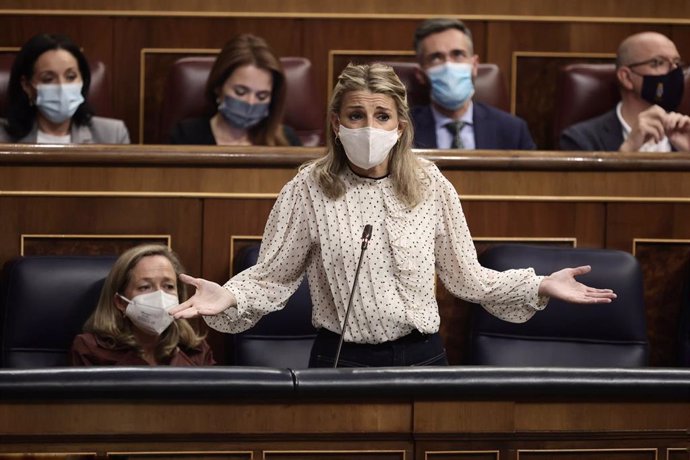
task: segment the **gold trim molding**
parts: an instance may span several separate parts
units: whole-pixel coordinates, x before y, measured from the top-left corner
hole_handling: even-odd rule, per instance
[[[636,251],[638,243],[645,244],[679,244],[677,245],[686,244],[690,244],[690,239],[679,239],[657,238],[633,238],[632,243],[632,250],[631,252],[633,256],[636,256]]]

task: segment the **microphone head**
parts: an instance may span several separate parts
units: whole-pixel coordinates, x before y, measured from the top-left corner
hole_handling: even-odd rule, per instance
[[[366,224],[363,231],[362,238],[362,245],[361,247],[362,251],[366,249],[372,233],[372,225],[368,224]]]

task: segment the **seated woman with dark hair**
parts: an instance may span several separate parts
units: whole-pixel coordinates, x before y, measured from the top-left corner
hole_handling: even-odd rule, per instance
[[[174,320],[167,311],[187,298],[186,286],[177,280],[183,269],[177,255],[164,245],[140,245],[125,252],[118,258],[105,281],[97,307],[84,326],[84,333],[77,336],[72,344],[71,361],[74,366],[107,365],[157,365],[194,366],[215,364],[210,348],[202,336],[198,334],[186,320]]]
[[[215,145],[235,145],[296,146],[301,145],[301,141],[292,129],[282,124],[286,95],[286,85],[285,76],[280,62],[263,39],[249,34],[244,34],[236,37],[226,44],[216,59],[207,80],[205,93],[209,107],[217,107],[212,116],[183,120],[174,127],[171,136],[171,143],[176,144]]]
[[[130,144],[129,134],[123,122],[119,120],[94,116],[88,105],[87,99],[91,78],[89,64],[78,46],[66,36],[45,34],[40,34],[31,38],[18,53],[12,67],[9,81],[7,119],[2,121],[0,128],[0,142],[70,144],[98,143],[107,144]]]

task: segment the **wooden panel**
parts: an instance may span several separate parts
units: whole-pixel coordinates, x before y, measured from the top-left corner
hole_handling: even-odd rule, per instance
[[[207,452],[203,451],[191,452],[109,452],[107,455],[108,458],[116,460],[253,460],[252,452],[233,452],[229,451],[223,452]]]
[[[589,16],[596,19],[607,15],[611,19],[650,17],[655,18],[690,18],[690,9],[684,2],[660,1],[650,4],[633,0],[610,0],[583,3],[566,1],[545,2],[537,0],[523,0],[517,4],[510,0],[488,0],[481,2],[469,0],[438,0],[432,5],[413,0],[402,0],[381,5],[364,2],[345,3],[337,0],[266,0],[259,2],[244,0],[228,3],[222,0],[170,0],[161,4],[155,0],[122,0],[111,5],[101,14],[112,14],[119,11],[126,15],[147,14],[169,14],[178,12],[220,14],[227,12],[231,14],[277,14],[303,16],[311,14],[322,15],[345,14],[378,15],[382,16],[405,15],[431,16],[438,15],[499,15],[504,16],[535,15],[565,17]],[[94,4],[84,0],[25,0],[11,6],[18,10],[45,9],[93,10]]]
[[[597,58],[573,55],[554,56],[550,55],[528,55],[516,54],[515,59],[515,76],[514,113],[525,120],[538,149],[545,150],[558,150],[559,146],[554,131],[553,121],[557,115],[562,95],[557,93],[555,83],[560,68],[571,63],[579,63],[583,62],[592,63],[613,62],[614,56]]]
[[[399,451],[355,450],[344,450],[322,451],[315,450],[313,451],[296,451],[276,452],[272,451],[264,452],[264,460],[291,460],[295,459],[304,460],[348,460],[352,459],[363,460],[405,460],[406,456],[404,451]]]
[[[48,235],[21,235],[21,247],[20,254],[25,256],[46,255],[119,255],[129,248],[142,244],[162,244],[170,247],[170,235]]]
[[[201,259],[198,250],[194,249],[201,237],[201,206],[199,200],[189,199],[94,198],[58,198],[0,197],[0,208],[3,218],[0,224],[0,260],[5,261],[20,253],[20,234],[31,234],[120,235],[137,239],[137,235],[171,235],[172,246],[179,254],[183,263],[191,273],[198,273],[201,266]]]
[[[499,451],[490,452],[476,451],[462,451],[458,450],[456,451],[441,451],[437,452],[431,451],[424,451],[424,460],[499,460]]]
[[[645,301],[647,313],[647,328],[650,341],[650,365],[655,366],[677,366],[677,343],[682,287],[688,280],[690,267],[690,206],[679,204],[629,204],[621,203],[608,206],[607,223],[607,247],[633,252],[641,263],[645,282]]]
[[[526,450],[518,450],[518,459],[523,460],[621,460],[657,460],[658,453],[656,449],[596,449],[588,450],[578,449],[568,450],[565,449],[561,450],[536,450],[532,451]]]

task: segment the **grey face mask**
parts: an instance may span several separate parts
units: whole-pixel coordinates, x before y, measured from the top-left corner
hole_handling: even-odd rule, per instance
[[[230,125],[240,129],[247,129],[256,125],[269,115],[269,103],[262,103],[250,104],[242,100],[228,96],[225,96],[218,108],[219,111]]]

